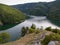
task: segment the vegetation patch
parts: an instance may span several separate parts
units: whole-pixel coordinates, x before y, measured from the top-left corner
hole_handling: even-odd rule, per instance
[[[10,35],[8,33],[4,32],[0,34],[0,43],[5,43],[9,42]]]
[[[30,28],[28,27],[22,27],[21,31],[21,33],[22,31],[21,36],[25,36],[27,34],[35,33],[36,34],[40,33],[40,29],[38,27],[36,30],[36,25],[34,24],[32,24]]]

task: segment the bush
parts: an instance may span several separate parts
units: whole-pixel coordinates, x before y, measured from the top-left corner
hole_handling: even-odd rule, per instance
[[[40,29],[38,27],[35,32],[36,34],[40,33]]]
[[[31,28],[34,29],[36,28],[35,24],[32,24]]]
[[[52,29],[52,32],[57,33],[59,33],[60,35],[60,30],[58,29]]]
[[[35,34],[36,32],[36,34],[40,33],[40,30],[36,30]]]
[[[44,30],[51,31],[52,30],[51,27],[48,27]]]
[[[49,34],[51,35],[46,35],[42,42],[43,45],[47,45],[50,41],[60,41],[60,35],[58,34]]]
[[[9,41],[10,35],[4,32],[5,33],[1,33],[0,36],[0,43],[5,43]]]
[[[24,27],[22,27],[21,33],[22,31],[21,36],[23,36],[27,33],[27,29]]]
[[[29,33],[34,33],[36,31],[34,29],[30,28],[29,31]]]
[[[50,41],[51,40],[51,36],[50,35],[46,35],[43,41],[42,42],[43,45],[47,45]]]

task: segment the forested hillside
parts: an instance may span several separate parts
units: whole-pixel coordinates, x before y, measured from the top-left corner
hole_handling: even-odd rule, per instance
[[[17,10],[17,9],[12,8],[6,5],[0,4],[0,21],[4,24],[11,23],[15,23],[20,22],[25,19],[25,16],[22,12]]]
[[[49,10],[48,16],[47,16],[51,21],[60,26],[60,0],[55,0],[57,1],[53,2]]]
[[[47,4],[49,3],[45,2],[40,2],[38,3],[31,3],[23,4],[13,5],[12,7],[16,8],[16,9],[20,10],[25,13],[30,15],[34,15],[38,16],[41,15],[39,16],[43,15],[47,15],[46,14],[48,10]]]
[[[6,5],[2,4],[0,4],[0,30],[7,29],[13,27],[15,25],[17,24],[15,23],[19,23],[25,20],[26,18],[26,16],[20,11],[18,11],[18,10]]]
[[[19,10],[20,10],[25,13],[30,15],[43,16],[47,16],[48,19],[52,22],[59,26],[60,26],[60,0],[56,0],[56,1],[46,3],[48,2],[45,2],[33,3],[22,4],[20,5],[21,4],[12,6],[13,7]]]

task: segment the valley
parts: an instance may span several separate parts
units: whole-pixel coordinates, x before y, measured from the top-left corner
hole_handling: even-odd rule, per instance
[[[0,45],[60,45],[60,7],[59,3],[60,5],[60,0],[56,0],[52,2],[41,2],[27,3],[21,4],[11,5],[7,5],[0,3]]]

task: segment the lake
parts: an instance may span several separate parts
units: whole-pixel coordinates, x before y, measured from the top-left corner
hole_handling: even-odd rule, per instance
[[[36,26],[36,28],[40,28],[42,25],[44,29],[47,27],[51,26],[53,28],[60,28],[60,27],[57,26],[51,23],[46,17],[47,16],[31,16],[31,18],[29,19],[27,19],[23,22],[9,29],[2,31],[0,31],[0,33],[5,32],[9,33],[11,37],[10,40],[13,41],[20,37],[21,33],[21,29],[23,26],[26,27],[28,26],[29,27],[33,24],[37,25]]]

